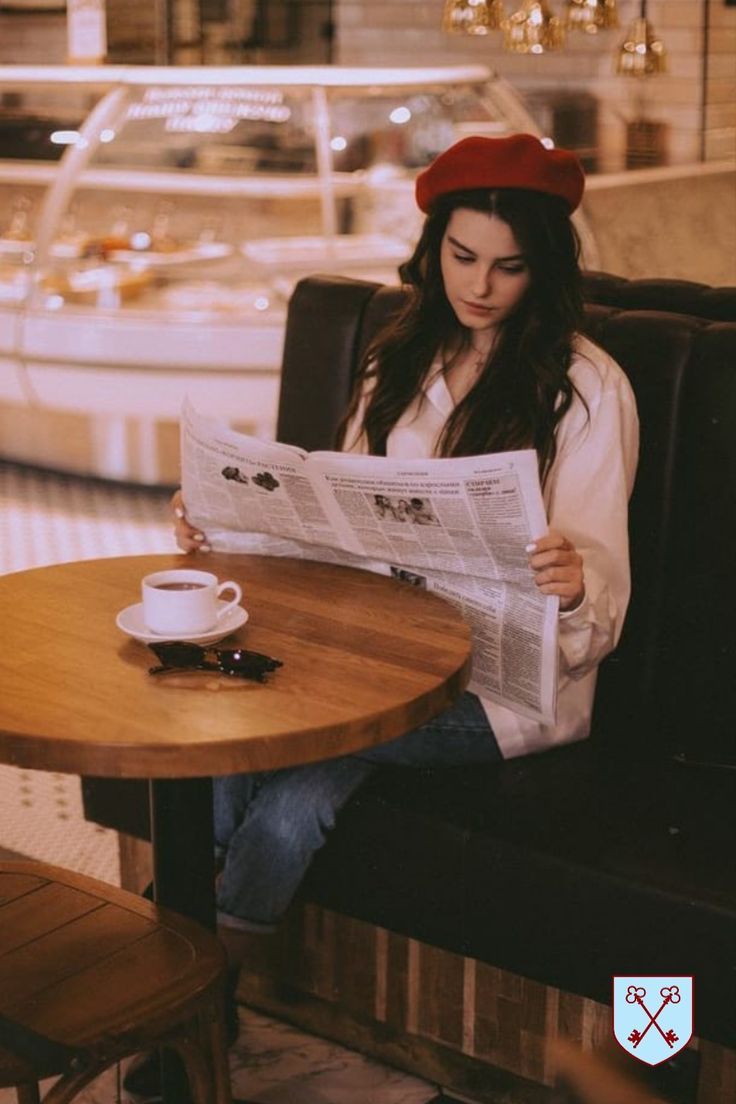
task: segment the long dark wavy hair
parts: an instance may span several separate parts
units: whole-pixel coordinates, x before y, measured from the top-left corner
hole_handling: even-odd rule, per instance
[[[413,255],[399,271],[410,292],[406,305],[376,337],[366,352],[347,415],[338,430],[337,447],[343,447],[348,425],[357,412],[365,386],[373,387],[364,418],[363,428],[371,455],[385,455],[387,439],[397,421],[417,395],[438,353],[446,359],[470,347],[471,334],[458,320],[446,296],[440,262],[441,246],[452,212],[462,207],[500,218],[510,227],[528,266],[531,282],[518,308],[501,324],[487,361],[475,384],[457,405],[445,424],[437,449],[438,456],[463,456],[532,447],[537,450],[541,478],[545,478],[556,456],[556,428],[572,402],[576,391],[569,377],[573,338],[583,317],[579,239],[561,198],[521,189],[457,191],[438,198],[427,219]]]

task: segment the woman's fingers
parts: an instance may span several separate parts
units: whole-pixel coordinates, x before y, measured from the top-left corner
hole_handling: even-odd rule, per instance
[[[199,532],[192,527],[184,520],[180,519],[175,523],[174,530],[175,539],[178,546],[183,552],[192,552],[197,551],[206,552],[210,551],[210,547],[206,540],[205,535]]]
[[[561,533],[554,531],[550,531],[545,535],[537,538],[527,546],[526,551],[531,555],[563,550],[574,550],[574,545]]]
[[[535,583],[541,592],[547,595],[555,595],[560,597],[560,609],[565,610],[572,608],[582,600],[585,590],[582,558],[571,541],[559,533],[552,531],[528,545],[526,550],[529,556],[529,564],[534,574]]]
[[[565,547],[560,546],[544,551],[533,552],[529,557],[529,564],[536,576],[543,576],[558,568],[568,569],[574,571],[582,571],[582,557],[568,541]]]
[[[547,552],[536,553],[530,557],[529,563],[533,570],[539,571],[551,566],[560,565],[582,564],[582,557],[573,549],[555,549]]]
[[[174,518],[174,534],[177,546],[186,553],[198,551],[207,552],[211,550],[204,533],[194,527],[188,522],[180,489],[172,494],[171,507]]]
[[[538,586],[542,586],[547,584],[573,582],[582,574],[578,567],[573,565],[567,566],[550,566],[542,571],[535,572],[535,579]]]
[[[205,553],[211,550],[210,545],[206,543],[203,539],[198,540],[175,532],[175,538],[177,546],[183,551],[187,553],[196,552],[200,552]]]

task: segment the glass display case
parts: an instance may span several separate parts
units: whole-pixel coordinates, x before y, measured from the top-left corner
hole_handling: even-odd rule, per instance
[[[482,67],[400,70],[327,68],[42,68],[0,67],[0,403],[0,448],[4,456],[114,478],[156,483],[176,480],[175,422],[185,393],[205,412],[224,416],[251,433],[273,434],[286,303],[296,281],[308,272],[331,271],[393,283],[420,225],[412,194],[415,173],[452,142],[467,135],[537,130],[512,88]]]

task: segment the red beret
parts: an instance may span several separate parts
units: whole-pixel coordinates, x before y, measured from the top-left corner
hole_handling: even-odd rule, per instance
[[[526,189],[558,196],[564,200],[571,212],[579,205],[584,189],[584,172],[578,159],[570,152],[559,149],[547,149],[538,138],[527,134],[517,134],[502,138],[465,137],[440,155],[416,177],[416,201],[421,211],[428,213],[438,196],[460,190],[506,188]]]

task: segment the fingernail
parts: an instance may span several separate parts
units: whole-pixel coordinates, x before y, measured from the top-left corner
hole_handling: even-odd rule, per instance
[[[175,516],[179,519],[183,519],[185,515],[184,510],[177,506],[174,510]]]
[[[537,546],[536,543],[532,542],[525,547],[525,551],[528,553],[532,553],[532,552],[536,551]]]
[[[205,538],[204,534],[200,533],[196,533],[193,537],[194,541],[202,542],[206,539]]]
[[[204,552],[208,552],[211,551],[211,546],[208,544],[204,544],[200,545],[200,551]]]

